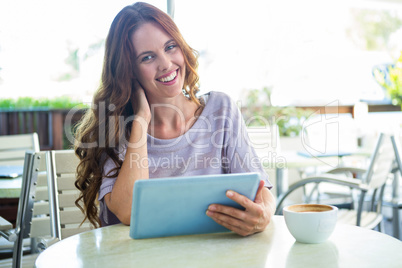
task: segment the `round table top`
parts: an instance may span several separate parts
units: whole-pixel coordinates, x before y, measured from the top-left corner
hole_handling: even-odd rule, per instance
[[[36,267],[162,267],[328,267],[402,267],[402,242],[386,234],[350,225],[338,224],[327,242],[319,244],[304,244],[296,242],[287,229],[283,216],[274,216],[270,224],[264,232],[247,237],[241,237],[233,233],[226,233],[182,236],[136,240],[129,237],[129,227],[121,224],[97,229],[67,238],[53,245],[40,254],[36,262]]]

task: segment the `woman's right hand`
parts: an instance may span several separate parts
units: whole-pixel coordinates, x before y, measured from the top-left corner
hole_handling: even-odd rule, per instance
[[[136,115],[141,117],[147,121],[147,123],[149,123],[151,119],[151,113],[149,104],[144,90],[142,86],[136,80],[134,94],[132,94],[131,98],[131,102],[134,111],[137,111]],[[140,107],[135,107],[138,105]]]

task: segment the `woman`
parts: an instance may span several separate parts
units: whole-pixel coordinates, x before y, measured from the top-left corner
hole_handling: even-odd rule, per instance
[[[196,54],[183,39],[177,27],[168,15],[147,3],[137,3],[121,10],[112,23],[107,39],[101,85],[94,97],[94,108],[88,111],[77,129],[77,142],[75,150],[81,161],[77,170],[78,174],[76,185],[81,191],[77,204],[83,201],[85,214],[92,224],[104,226],[121,222],[125,224],[130,224],[131,204],[134,181],[141,179],[191,175],[251,172],[260,172],[263,178],[254,201],[229,190],[226,196],[246,207],[245,211],[217,204],[211,205],[206,213],[218,223],[235,232],[244,236],[263,231],[268,224],[275,209],[274,199],[268,188],[272,187],[258,160],[254,151],[248,143],[244,122],[236,105],[223,93],[213,92],[197,98],[198,87],[197,62]],[[96,200],[100,203],[99,217]]]

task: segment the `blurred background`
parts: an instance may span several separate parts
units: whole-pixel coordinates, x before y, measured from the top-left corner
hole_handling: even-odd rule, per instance
[[[201,54],[199,71],[202,93],[213,90],[227,92],[236,100],[245,101],[249,91],[270,88],[272,105],[316,106],[338,101],[340,105],[352,105],[362,100],[372,103],[391,103],[386,93],[372,77],[372,66],[395,62],[402,50],[402,1],[372,0],[333,1],[305,0],[266,1],[258,0],[245,1],[237,0],[214,1],[210,0],[196,1],[174,0],[174,19],[188,43]],[[113,17],[125,6],[134,1],[118,0],[101,2],[93,0],[52,1],[48,0],[0,1],[0,90],[2,99],[23,97],[48,98],[68,96],[75,100],[90,103],[93,92],[98,88],[103,58],[104,42]],[[146,1],[167,12],[167,0]]]

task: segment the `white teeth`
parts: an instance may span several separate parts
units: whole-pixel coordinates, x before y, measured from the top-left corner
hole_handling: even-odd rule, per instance
[[[173,80],[176,76],[177,75],[177,71],[174,72],[170,75],[166,77],[159,79],[158,80],[162,82],[169,82]]]

